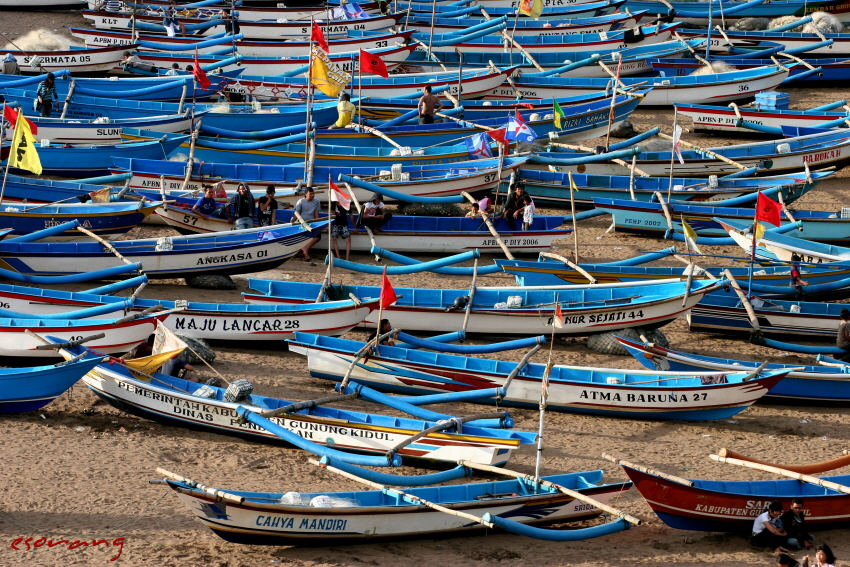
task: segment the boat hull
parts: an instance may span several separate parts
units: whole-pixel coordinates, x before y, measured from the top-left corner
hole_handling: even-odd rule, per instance
[[[95,360],[74,363],[60,367],[46,366],[32,368],[8,369],[0,374],[0,413],[19,413],[37,410],[43,407],[72,387],[90,369],[100,361]]]

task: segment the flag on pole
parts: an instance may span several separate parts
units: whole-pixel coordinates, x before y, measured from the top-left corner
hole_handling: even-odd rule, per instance
[[[557,129],[562,129],[562,122],[565,118],[565,114],[558,103],[556,99],[553,99],[554,119],[555,125]]]
[[[471,159],[483,159],[492,158],[493,154],[490,145],[489,138],[486,133],[480,133],[464,139]]]
[[[360,49],[360,64],[359,68],[361,72],[376,74],[384,78],[388,78],[388,70],[384,61],[377,55]]]
[[[560,303],[556,304],[555,313],[553,319],[553,324],[555,328],[564,328],[565,319],[562,312],[561,308]]]
[[[386,273],[386,267],[385,265],[382,275],[380,294],[380,306],[382,310],[387,308],[397,301],[397,297]]]
[[[519,12],[535,19],[538,19],[542,13],[543,9],[543,0],[521,0],[519,7]]]
[[[314,21],[312,24],[311,33],[311,40],[320,48],[326,53],[329,53],[329,46],[322,30],[318,23]]]
[[[683,230],[684,234],[688,242],[687,242],[697,253],[702,254],[696,243],[697,238],[697,234],[693,228],[685,221],[683,216],[680,217]]]
[[[504,147],[508,147],[507,134],[507,129],[503,128],[504,129],[490,130],[486,132],[492,139],[500,144]]]
[[[757,199],[757,204],[755,218],[756,221],[762,221],[767,222],[776,226],[780,226],[781,222],[780,215],[781,208],[780,204],[772,200],[759,191]]]
[[[313,48],[313,63],[311,66],[311,72],[310,81],[316,88],[329,97],[337,97],[345,88],[351,79],[350,74],[346,73],[342,68],[330,61],[327,53],[315,45]]]
[[[331,190],[331,194],[330,197],[331,201],[338,202],[342,208],[346,210],[346,211],[350,210],[351,200],[349,195],[343,191],[331,180],[329,182],[329,186]]]
[[[342,5],[342,10],[343,14],[346,19],[354,19],[369,18],[368,14],[356,3],[351,3]]]
[[[680,146],[680,142],[682,131],[682,127],[678,124],[674,126],[673,137],[673,150],[678,159],[683,166],[685,162],[682,155]]]
[[[38,175],[42,173],[42,166],[36,148],[36,141],[31,131],[27,120],[22,118],[24,113],[20,112],[16,123],[10,151],[8,158],[8,166],[26,170]]]
[[[517,109],[516,116],[509,117],[505,138],[508,140],[515,140],[528,143],[532,143],[536,140],[537,136],[525,122]]]
[[[6,120],[12,128],[17,122],[18,113],[13,108],[9,106],[4,103],[4,108],[3,115]],[[38,133],[37,126],[32,122],[28,119],[24,118],[29,126],[31,131],[34,135]]]
[[[760,223],[758,222],[756,223],[755,232],[755,236],[756,240],[760,240],[764,235],[765,231],[765,227]]]
[[[201,68],[198,57],[198,51],[196,47],[195,51],[193,64],[193,69],[192,73],[195,79],[198,82],[202,89],[210,89],[211,83],[204,70]]]
[[[579,190],[573,178],[572,173],[571,171],[568,171],[568,178],[570,186],[570,187],[573,191],[578,192]]]

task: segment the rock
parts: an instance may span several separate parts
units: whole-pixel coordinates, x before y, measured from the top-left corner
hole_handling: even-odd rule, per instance
[[[181,333],[174,333],[192,349],[186,348],[179,356],[180,359],[189,364],[198,364],[202,363],[202,359],[207,362],[211,362],[215,360],[216,356],[207,343],[202,339],[194,337]]]
[[[625,120],[616,127],[611,130],[611,136],[617,138],[630,138],[635,136],[639,134],[635,129],[631,122],[627,120]]]
[[[400,209],[403,214],[414,216],[463,217],[467,213],[457,203],[438,203],[434,204],[428,203],[409,203],[401,206]]]
[[[216,290],[233,290],[237,289],[236,285],[229,276],[222,275],[200,274],[185,279],[187,285],[192,288]]]

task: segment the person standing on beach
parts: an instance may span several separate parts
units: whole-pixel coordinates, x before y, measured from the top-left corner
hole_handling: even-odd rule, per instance
[[[313,187],[308,187],[305,192],[305,196],[297,201],[295,207],[295,211],[305,221],[313,220],[319,218],[321,203],[315,199],[315,193]],[[309,254],[310,249],[320,240],[317,236],[308,241],[306,245],[301,249],[304,262],[313,262]],[[298,221],[293,218],[293,224]]]
[[[53,105],[54,100],[58,97],[55,85],[55,78],[53,73],[48,73],[44,81],[39,84],[37,91],[37,110],[39,110],[42,117],[51,117]]]
[[[840,320],[836,340],[836,346],[846,351],[846,353],[836,356],[837,360],[846,361],[850,360],[850,310],[843,308],[840,313]]]
[[[430,85],[426,85],[423,90],[423,94],[418,103],[419,119],[419,124],[434,124],[434,116],[437,111],[442,110],[443,105],[439,98],[432,94],[432,90]]]

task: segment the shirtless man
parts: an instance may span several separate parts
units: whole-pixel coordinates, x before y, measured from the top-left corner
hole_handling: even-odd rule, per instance
[[[436,111],[442,110],[443,105],[439,98],[431,94],[432,90],[430,85],[424,86],[424,92],[418,103],[419,119],[419,124],[434,124],[434,115]]]

